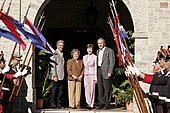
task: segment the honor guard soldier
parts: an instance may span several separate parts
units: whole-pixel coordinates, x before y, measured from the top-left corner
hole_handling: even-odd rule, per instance
[[[28,72],[25,71],[21,72],[21,71],[17,69],[17,67],[19,64],[21,60],[21,58],[22,56],[14,54],[12,57],[12,60],[10,66],[6,65],[5,62],[4,58],[2,57],[3,53],[2,56],[0,53],[0,78],[2,83],[1,84],[0,94],[1,96],[0,104],[1,102],[0,109],[0,113],[8,112],[7,111],[9,102],[9,98],[11,93],[12,88],[14,85],[15,83],[16,85],[17,78],[22,75],[24,75]],[[2,82],[4,78],[4,81],[5,79],[4,83]]]
[[[169,78],[168,74],[169,75],[167,64],[165,61],[168,59],[168,56],[165,57],[164,55],[159,55],[158,58],[159,63],[160,67],[160,71],[156,72],[155,73],[151,75],[152,74],[147,74],[139,72],[139,70],[135,67],[132,68],[134,69],[128,69],[125,73],[129,74],[127,73],[131,72],[129,73],[136,73],[139,77],[143,78],[143,82],[151,84],[150,90],[152,101],[153,109],[154,113],[167,113],[166,102],[164,102],[168,99],[166,99],[167,93],[167,85]]]
[[[165,102],[167,103],[167,113],[170,113],[170,80],[169,78],[168,80],[166,92],[166,98]],[[166,64],[165,67],[167,71],[166,76],[168,76],[170,78],[170,55],[168,55],[165,60]]]
[[[152,84],[150,85],[149,94],[149,100],[150,100],[152,105],[153,113],[157,113],[157,110],[156,107],[157,109],[160,103],[159,100],[160,102],[159,97],[159,86]],[[153,63],[153,73],[160,73],[160,74],[156,74],[155,76],[159,76],[157,75],[161,76],[160,75],[162,72],[163,69],[159,62],[158,58],[157,61],[156,59]]]
[[[10,90],[12,79],[13,77],[9,75],[5,74],[8,70],[9,72],[9,68],[7,65],[5,68],[5,61],[3,52],[1,50],[0,57],[0,84],[1,88],[0,91],[0,113],[4,113],[6,110],[6,108],[8,104],[8,100],[10,92]]]
[[[0,92],[0,113],[3,113],[5,107],[4,103],[5,105],[4,99],[5,101],[4,97],[4,93],[9,92],[9,88],[7,88],[3,86],[4,87],[1,86]],[[2,85],[3,78],[4,76],[2,72],[3,68],[4,70],[5,65],[5,61],[3,56],[3,52],[1,50],[0,57],[0,86],[1,84]],[[6,95],[6,94],[5,93],[5,95]]]
[[[159,72],[158,72],[153,75],[146,74],[142,74],[139,76],[143,78],[143,82],[145,82],[156,86],[158,93],[159,100],[157,101],[155,108],[152,108],[156,110],[156,113],[167,113],[168,104],[168,100],[170,103],[169,99],[170,100],[169,96],[170,94],[170,90],[168,90],[170,87],[170,66],[168,65],[170,61],[170,56],[166,56],[166,58],[164,59],[159,59],[160,64],[161,64],[161,60],[163,60],[165,64],[164,64],[163,68],[165,68]],[[168,112],[169,113],[170,113],[170,111]]]

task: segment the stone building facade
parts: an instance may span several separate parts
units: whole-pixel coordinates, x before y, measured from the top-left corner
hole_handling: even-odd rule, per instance
[[[170,0],[123,0],[127,7],[130,12],[131,16],[134,26],[134,32],[133,37],[135,37],[135,62],[138,68],[143,71],[146,72],[151,72],[153,59],[154,60],[155,60],[156,54],[159,49],[161,45],[165,47],[170,44]],[[22,0],[21,4],[20,3],[20,0],[13,0],[11,6],[11,8],[9,12],[9,15],[13,16],[14,18],[19,20],[20,18],[19,16],[20,12],[20,5],[21,5],[21,23],[22,22],[29,4],[31,3],[31,7],[29,12],[27,16],[33,23],[38,23],[34,21],[36,21],[36,17],[39,17],[41,12],[43,11],[39,9],[43,9],[50,0]],[[27,101],[33,103],[33,109],[35,109],[34,78],[34,67],[33,70],[33,74],[25,78],[28,85],[28,88]],[[3,38],[0,38],[0,50],[4,50],[5,55],[6,59],[10,59],[7,57],[11,54],[14,43]],[[10,0],[6,0],[6,2],[4,6],[3,11],[6,12],[9,4]],[[26,53],[21,51],[21,55]],[[3,2],[3,0],[1,0],[0,3],[1,5]]]

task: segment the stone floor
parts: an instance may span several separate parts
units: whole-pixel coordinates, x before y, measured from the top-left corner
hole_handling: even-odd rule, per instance
[[[115,109],[103,110],[99,110],[93,109],[95,110],[81,109],[73,109],[75,110],[71,109],[60,109],[62,110],[54,109],[40,109],[33,112],[34,113],[134,113],[132,111],[128,111],[120,109]]]

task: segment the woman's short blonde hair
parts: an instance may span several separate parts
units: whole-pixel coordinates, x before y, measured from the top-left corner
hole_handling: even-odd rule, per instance
[[[79,55],[80,55],[80,51],[78,49],[74,49],[71,51],[71,55],[72,57],[74,53],[77,52],[78,54]]]

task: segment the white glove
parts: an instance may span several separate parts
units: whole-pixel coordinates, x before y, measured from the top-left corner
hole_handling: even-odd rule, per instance
[[[3,75],[4,74],[10,70],[10,68],[7,64],[4,69],[2,71]]]
[[[139,76],[141,73],[138,68],[134,65],[134,70],[137,76]]]
[[[133,74],[131,75],[135,75],[135,71],[133,67],[130,65],[126,68]]]
[[[18,72],[17,71],[14,75],[15,78],[19,78],[17,77],[21,76],[21,72],[22,74],[21,69],[19,69]]]
[[[125,74],[128,78],[131,74],[130,70],[126,69]]]
[[[26,73],[27,74],[28,71],[25,67],[24,69],[21,73],[21,74],[23,77]]]

